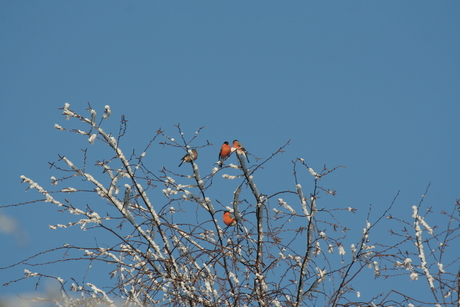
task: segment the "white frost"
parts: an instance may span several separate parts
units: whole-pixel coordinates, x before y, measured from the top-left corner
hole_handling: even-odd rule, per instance
[[[444,269],[443,268],[443,264],[438,262],[438,264],[437,262],[438,268],[440,273],[445,273]]]
[[[111,110],[109,105],[105,105],[105,109],[103,117],[103,119],[107,119],[110,115],[111,114]]]
[[[94,144],[94,142],[97,136],[97,134],[93,134],[88,138],[88,142],[91,144]]]
[[[341,255],[345,255],[345,253],[346,253],[344,248],[342,244],[339,243],[338,248],[340,256]]]
[[[279,204],[281,205],[293,214],[296,215],[296,211],[290,206],[281,198],[279,198],[278,201]]]

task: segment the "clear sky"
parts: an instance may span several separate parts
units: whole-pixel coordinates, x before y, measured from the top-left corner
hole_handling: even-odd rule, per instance
[[[248,150],[257,157],[267,157],[291,138],[287,151],[261,169],[259,187],[262,193],[294,188],[291,160],[301,157],[318,172],[322,167],[347,166],[328,177],[326,185],[337,190],[333,206],[357,207],[361,230],[370,204],[377,217],[401,190],[393,212],[411,221],[411,206],[418,203],[427,186],[432,182],[424,204],[436,211],[451,211],[460,191],[460,1],[132,1],[0,1],[0,149],[2,165],[0,205],[22,202],[37,198],[36,192],[24,192],[26,186],[20,184],[20,175],[26,175],[50,189],[50,176],[55,175],[47,163],[57,160],[57,154],[83,155],[78,150],[89,146],[87,141],[52,128],[55,123],[67,125],[59,109],[68,101],[74,110],[84,113],[88,102],[101,114],[106,103],[112,107],[113,132],[117,132],[118,119],[124,114],[129,120],[125,146],[142,151],[160,126],[169,135],[178,135],[174,125],[179,123],[190,138],[199,127],[206,126],[200,135],[200,144],[208,140],[216,146],[203,149],[199,161],[203,170],[210,170],[223,140],[240,139]],[[0,213],[16,220],[21,231],[0,234],[0,267],[44,249],[71,240],[65,231],[50,231],[48,225],[66,220],[49,205],[46,211],[39,206],[2,209]],[[33,291],[33,284],[23,283],[0,288],[0,296]],[[183,153],[170,151],[155,163],[175,167]],[[1,283],[20,277],[22,270],[0,271]],[[305,187],[312,183],[305,175]],[[429,220],[434,226],[441,221]]]

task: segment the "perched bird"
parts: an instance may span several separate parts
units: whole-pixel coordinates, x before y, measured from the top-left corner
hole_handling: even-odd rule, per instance
[[[248,158],[246,149],[243,146],[238,140],[234,140],[233,142],[233,146],[237,151],[238,154],[241,154],[245,156],[249,164],[249,158]]]
[[[224,223],[228,226],[235,226],[237,222],[236,221],[233,216],[229,211],[224,211],[223,218]]]
[[[198,154],[196,149],[191,149],[192,154],[191,156],[188,152],[187,154],[183,156],[181,163],[180,162],[179,167],[185,162],[191,162],[192,160],[194,161],[198,158]]]
[[[231,152],[231,147],[227,141],[225,141],[222,146],[219,153],[219,164],[221,168],[222,166],[224,161],[230,156]]]

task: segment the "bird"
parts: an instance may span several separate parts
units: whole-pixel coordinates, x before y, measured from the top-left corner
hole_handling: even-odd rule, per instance
[[[224,211],[223,218],[224,223],[228,226],[234,226],[238,223],[237,222],[234,218],[232,214],[228,211]]]
[[[224,161],[230,156],[231,152],[231,147],[229,144],[229,142],[225,141],[222,146],[220,150],[218,158],[219,158],[219,164],[221,168],[222,166]]]
[[[185,162],[191,162],[192,160],[194,161],[198,158],[198,154],[196,149],[191,149],[192,155],[189,154],[191,153],[187,153],[187,154],[183,156],[181,163],[180,162],[179,167]]]
[[[247,155],[247,151],[242,144],[238,140],[234,140],[233,142],[233,146],[237,151],[238,154],[241,154],[245,156],[249,164],[250,161]]]

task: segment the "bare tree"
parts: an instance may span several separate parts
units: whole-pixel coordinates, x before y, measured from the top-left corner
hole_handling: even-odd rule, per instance
[[[66,118],[79,121],[83,130],[66,128],[55,124],[56,129],[82,135],[92,144],[104,145],[105,151],[95,152],[100,157],[88,162],[91,149],[83,149],[83,159],[79,163],[63,155],[49,166],[62,173],[61,177],[52,177],[51,186],[66,185],[62,189],[51,191],[25,176],[20,177],[30,188],[38,191],[44,197],[28,203],[8,206],[21,206],[33,203],[51,203],[60,211],[70,214],[68,223],[52,225],[52,229],[79,227],[82,231],[89,230],[105,241],[84,246],[72,243],[72,237],[66,244],[30,257],[1,269],[25,268],[25,275],[4,285],[30,278],[57,280],[61,285],[61,297],[53,300],[57,305],[74,306],[84,305],[133,306],[315,306],[419,306],[423,305],[458,306],[459,278],[459,200],[454,204],[452,212],[442,212],[446,224],[433,227],[427,221],[435,212],[429,209],[422,215],[423,201],[413,207],[412,218],[392,216],[391,209],[397,201],[399,191],[381,215],[371,220],[371,208],[363,225],[347,225],[348,217],[357,211],[353,208],[327,208],[320,203],[336,194],[335,190],[319,185],[322,180],[343,166],[316,172],[302,158],[292,161],[293,173],[292,191],[259,191],[256,182],[258,171],[283,152],[289,141],[268,157],[248,166],[241,151],[233,150],[237,163],[213,168],[209,174],[201,175],[199,159],[188,159],[184,174],[162,167],[156,172],[143,160],[157,145],[176,149],[178,155],[193,155],[192,149],[200,150],[213,144],[200,138],[201,128],[190,139],[177,124],[178,140],[159,129],[139,155],[134,149],[129,154],[119,146],[127,128],[127,121],[123,116],[117,136],[105,131],[102,126],[112,113],[108,105],[99,121],[95,110],[90,105],[88,119],[64,105],[63,114]],[[40,265],[51,266],[59,262],[69,263],[75,261],[88,270],[96,270],[110,277],[104,285],[53,276],[30,268]],[[427,283],[416,285],[432,293],[430,299],[425,295],[418,296],[393,286],[393,279],[413,280],[424,279]],[[224,178],[233,191],[231,195],[217,196],[215,180],[218,175]],[[225,227],[221,220],[224,210],[232,213],[237,225]],[[378,242],[373,239],[373,232],[388,231],[388,242]],[[366,294],[355,289],[363,275],[367,285],[378,283],[379,287],[365,287]],[[349,235],[351,228],[362,229],[362,233],[354,237]],[[311,176],[311,181],[301,182],[299,174]],[[41,261],[43,254],[51,254],[54,260]],[[307,193],[303,185],[311,185]],[[391,220],[393,228],[385,227]]]

